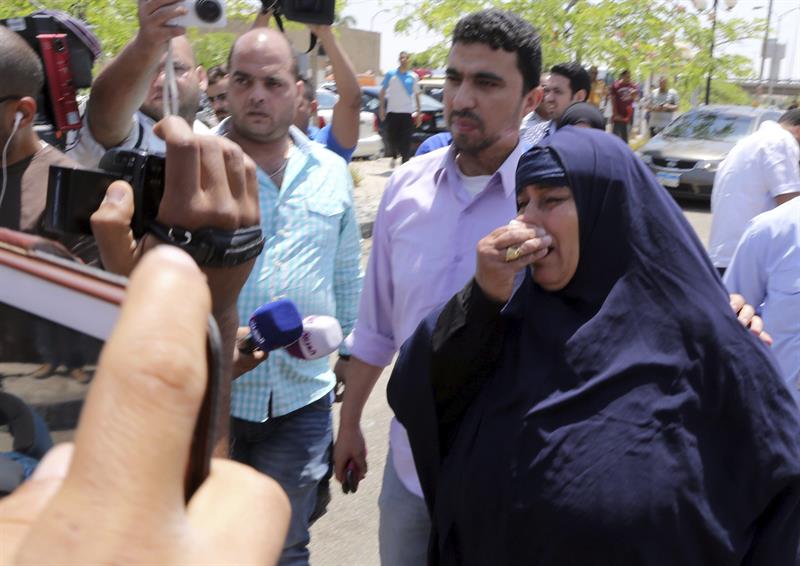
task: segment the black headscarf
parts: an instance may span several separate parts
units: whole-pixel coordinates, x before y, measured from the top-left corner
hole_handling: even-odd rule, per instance
[[[562,115],[557,124],[557,128],[560,129],[566,126],[576,126],[580,124],[586,124],[591,128],[605,130],[606,121],[599,109],[593,105],[585,102],[576,102],[569,106]]]
[[[389,402],[407,431],[434,526],[433,560],[442,564],[639,565],[793,564],[800,531],[800,426],[796,407],[766,348],[737,322],[720,281],[703,248],[678,207],[628,147],[605,132],[567,127],[554,134],[547,149],[535,148],[520,159],[521,182],[530,181],[525,168],[546,154],[564,166],[579,217],[580,255],[576,273],[564,290],[546,293],[528,276],[502,312],[507,322],[501,358],[461,419],[444,455],[438,442],[436,409],[431,397],[431,338],[439,312],[432,313],[403,347],[389,385]]]

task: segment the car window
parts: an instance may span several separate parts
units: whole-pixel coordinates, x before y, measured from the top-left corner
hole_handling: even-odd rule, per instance
[[[779,112],[767,112],[760,117],[759,125],[766,121],[778,121],[778,120],[782,114]]]
[[[333,108],[338,100],[338,95],[326,90],[318,89],[316,92],[316,96],[319,109],[325,110]]]
[[[736,141],[748,135],[752,130],[754,118],[740,115],[710,112],[689,112],[679,117],[662,132],[664,136],[706,140],[729,141]]]
[[[369,95],[364,93],[362,96],[362,110],[373,112],[377,112],[379,105],[379,100],[377,97]]]

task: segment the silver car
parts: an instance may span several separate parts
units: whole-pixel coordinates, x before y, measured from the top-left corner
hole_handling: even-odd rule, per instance
[[[765,120],[778,120],[782,113],[777,110],[738,106],[710,105],[692,109],[674,120],[660,133],[645,144],[637,153],[653,172],[661,184],[675,196],[690,197],[710,197],[715,175],[720,164],[738,140],[756,131]]]

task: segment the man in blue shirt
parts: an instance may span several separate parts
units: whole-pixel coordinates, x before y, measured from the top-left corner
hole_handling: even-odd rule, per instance
[[[352,197],[352,180],[343,159],[310,140],[292,124],[302,89],[291,49],[284,35],[273,29],[259,27],[240,36],[232,47],[229,59],[230,78],[228,99],[231,117],[222,124],[221,133],[237,143],[258,165],[259,202],[266,245],[240,295],[238,305],[240,320],[246,320],[259,305],[282,297],[293,300],[303,315],[335,315],[346,334],[353,328],[361,286],[359,236]],[[273,477],[285,490],[292,505],[292,518],[280,565],[308,564],[309,522],[316,503],[318,485],[329,469],[332,434],[331,403],[335,378],[326,360],[300,361],[282,350],[272,352],[262,364],[233,382],[231,410],[231,445],[233,457]]]
[[[399,153],[404,164],[411,156],[411,138],[415,125],[419,126],[421,118],[420,109],[420,91],[416,74],[409,69],[409,55],[404,51],[399,54],[399,67],[395,70],[390,71],[385,75],[379,95],[379,116],[384,125],[387,134],[388,154],[391,158],[391,166],[394,166],[395,159]]]
[[[294,124],[311,139],[321,144],[349,162],[358,142],[361,101],[361,92],[352,63],[340,47],[330,26],[309,26],[310,30],[316,35],[330,61],[339,98],[333,109],[331,123],[319,128],[310,123],[312,117],[316,112],[316,95],[313,84],[304,79],[304,89],[295,116]]]

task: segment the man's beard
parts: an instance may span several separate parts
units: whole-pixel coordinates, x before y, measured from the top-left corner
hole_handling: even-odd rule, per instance
[[[199,98],[191,97],[191,100],[182,101],[179,99],[178,115],[186,120],[191,127],[194,122],[196,113],[199,108]],[[157,122],[164,118],[163,98],[162,101],[153,104],[145,103],[140,107],[140,111],[150,118]]]
[[[462,111],[455,111],[450,114],[449,119],[449,128],[453,137],[453,144],[460,153],[477,154],[488,148],[497,141],[497,138],[494,139],[484,136],[473,142],[469,142],[466,135],[461,140],[459,134],[452,134],[452,124],[453,120],[460,117],[467,118],[476,122],[478,130],[483,134],[484,126],[482,119],[476,114],[468,110]]]
[[[268,143],[276,141],[288,135],[289,126],[293,125],[291,121],[285,122],[272,122],[272,127],[265,131],[260,131],[256,128],[250,127],[246,117],[240,118],[231,112],[230,117],[233,128],[240,137],[256,143]]]

